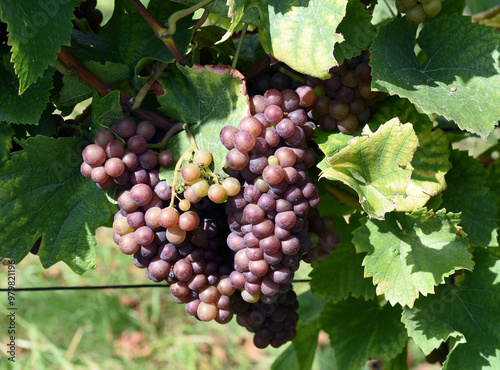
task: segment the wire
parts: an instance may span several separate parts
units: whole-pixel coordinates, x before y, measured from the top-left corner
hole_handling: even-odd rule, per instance
[[[94,286],[64,286],[42,287],[21,288],[9,289],[0,289],[0,292],[5,292],[10,291],[14,292],[25,291],[45,291],[68,290],[93,290],[116,289],[144,288],[152,288],[169,287],[169,284],[139,284],[137,285],[116,285]],[[293,280],[292,283],[305,283],[311,281],[307,279],[303,279],[301,280]]]

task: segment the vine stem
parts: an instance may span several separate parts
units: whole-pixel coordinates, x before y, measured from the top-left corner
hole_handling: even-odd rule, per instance
[[[114,91],[110,86],[103,81],[91,71],[66,47],[62,46],[58,57],[64,65],[67,70],[76,74],[80,78],[94,88],[98,92],[100,96],[104,96]],[[168,130],[174,123],[158,114],[147,110],[143,108],[136,109],[135,111],[131,111],[132,104],[128,98],[120,94],[120,103],[124,111],[138,117],[139,119],[151,121],[156,126],[164,130]]]
[[[176,25],[177,21],[193,13],[199,9],[209,4],[209,3],[214,0],[204,0],[199,3],[192,6],[192,7],[175,12],[169,17],[168,22],[168,32],[172,37],[176,32]]]
[[[141,89],[136,96],[135,99],[134,103],[131,108],[131,112],[139,108],[148,92],[164,70],[167,67],[168,63],[162,63],[148,80],[144,86]]]
[[[304,80],[302,76],[298,75],[298,74],[291,71],[285,67],[283,66],[282,66],[278,68],[279,72],[280,72],[286,75],[292,79],[296,82],[300,84],[304,84]]]
[[[130,0],[133,5],[149,25],[157,37],[163,42],[174,57],[178,63],[184,66],[189,66],[189,64],[185,57],[178,47],[168,29],[168,28],[161,25],[158,22],[149,12],[139,0]]]
[[[340,203],[349,205],[360,210],[364,210],[363,209],[357,198],[354,195],[347,191],[338,188],[332,185],[327,183],[325,186],[326,186],[326,191],[336,199]]]
[[[180,168],[183,162],[188,159],[192,152],[198,150],[195,139],[188,127],[188,123],[182,123],[182,128],[186,133],[190,139],[191,145],[182,155],[177,162],[174,171],[174,177],[173,182],[171,187],[172,191],[171,201],[169,207],[174,209],[175,203],[175,199],[177,195],[175,189],[177,187],[179,178]]]
[[[176,134],[184,129],[183,126],[186,124],[183,122],[178,122],[173,126],[169,129],[162,139],[160,143],[154,144],[148,144],[147,147],[149,148],[153,148],[163,150],[166,146],[170,138]]]
[[[248,28],[248,24],[246,22],[242,30],[235,55],[233,59],[232,66],[232,68],[236,69],[236,67],[238,60],[242,47],[246,34]]]
[[[396,17],[396,13],[395,15],[392,9],[388,3],[387,0],[384,0],[384,1],[392,16],[392,17]]]

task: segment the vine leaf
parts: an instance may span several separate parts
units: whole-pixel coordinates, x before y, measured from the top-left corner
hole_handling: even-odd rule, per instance
[[[469,241],[473,245],[486,247],[491,246],[498,246],[497,235],[498,226],[494,223],[498,218],[497,210],[495,204],[499,200],[485,185],[488,175],[486,169],[475,159],[468,156],[467,152],[463,152],[454,150],[451,156],[453,167],[446,176],[448,187],[443,193],[443,202],[441,206],[452,212],[461,212],[461,225],[468,236]]]
[[[328,69],[339,64],[331,51],[345,38],[336,29],[346,14],[347,0],[300,0],[292,1],[270,0],[231,0],[227,1],[213,1],[204,8],[218,15],[232,18],[233,25],[238,21],[253,24],[259,28],[259,39],[266,52],[299,72],[323,79],[330,77]],[[363,32],[359,34],[355,31],[359,40],[350,39],[345,46],[349,45],[349,53],[353,53],[357,49],[362,50],[360,45],[366,43],[367,37],[365,26],[365,16],[357,22],[362,22],[363,26],[359,26]],[[190,6],[198,3],[202,0],[174,0]]]
[[[391,118],[397,116],[401,122],[411,122],[417,135],[419,143],[411,162],[413,168],[410,181],[404,195],[398,195],[395,201],[397,205],[396,210],[410,212],[424,206],[430,198],[435,196],[446,189],[445,174],[451,169],[451,164],[448,159],[450,154],[449,144],[445,134],[442,130],[432,130],[432,123],[427,115],[419,113],[407,99],[402,99],[394,96],[386,99],[382,102],[377,112],[370,118],[369,125],[373,130]]]
[[[498,1],[496,0],[467,0],[467,4],[470,9],[471,13],[474,14],[490,9],[498,5]]]
[[[24,94],[19,95],[19,79],[15,76],[12,65],[6,56],[2,63],[0,61],[0,100],[1,104],[0,115],[0,121],[5,121],[9,123],[37,124],[50,98],[49,90],[53,87],[52,77],[55,70],[50,68],[45,71],[42,78],[25,90]]]
[[[66,75],[62,77],[63,86],[60,91],[59,98],[57,102],[60,106],[73,108],[76,104],[87,99],[92,96],[93,88],[85,82],[76,75]]]
[[[120,103],[120,92],[116,90],[105,96],[100,98],[98,93],[94,89],[92,102],[91,123],[91,128],[93,133],[104,128],[109,128],[120,119],[123,115],[122,107]]]
[[[320,178],[324,177],[334,180],[339,180],[351,187],[358,193],[362,207],[371,217],[383,219],[385,213],[393,211],[397,205],[395,201],[398,196],[404,194],[409,183],[412,170],[410,163],[418,144],[417,138],[411,124],[401,124],[400,119],[395,118],[382,125],[374,134],[367,125],[359,137],[355,137],[348,142],[348,146],[342,149],[331,157],[329,152],[325,153],[329,167],[322,171]]]
[[[392,213],[386,216],[386,221],[370,220],[366,217],[361,220],[362,226],[355,230],[353,234],[353,242],[358,253],[367,253],[363,261],[365,268],[365,276],[373,277],[373,281],[377,286],[377,295],[384,294],[387,300],[393,305],[397,303],[403,306],[407,305],[411,308],[421,292],[424,296],[435,291],[433,286],[444,283],[444,278],[450,275],[457,269],[465,269],[472,270],[473,266],[472,256],[467,249],[469,245],[462,230],[458,225],[458,214],[448,213],[443,209],[436,212],[420,209],[410,214]]]
[[[500,99],[500,66],[498,62],[498,46],[500,42],[500,35],[495,34],[492,28],[474,23],[469,18],[456,15],[440,17],[425,24],[419,35],[418,44],[427,55],[427,61],[420,65],[414,52],[414,43],[417,27],[402,19],[396,19],[381,27],[371,47],[372,85],[376,89],[398,95],[409,99],[427,113],[438,113],[455,122],[461,128],[486,138],[492,130],[500,117],[500,111],[497,103]]]
[[[228,125],[237,126],[243,117],[249,113],[248,98],[241,74],[237,71],[228,66],[220,65],[203,67],[196,64],[193,68],[178,66],[178,70],[172,69],[169,74],[161,77],[159,81],[165,93],[157,98],[161,109],[166,115],[174,119],[191,124],[189,129],[195,138],[198,148],[208,150],[212,153],[214,162],[214,172],[222,174],[227,149],[220,144],[219,135],[222,128]],[[181,132],[173,137],[168,144],[168,148],[174,155],[178,159],[191,145],[187,133]],[[163,168],[160,173],[161,178],[171,182],[174,174],[172,169]]]
[[[292,2],[286,2],[278,0],[253,0],[250,4],[257,7],[260,13],[259,38],[266,52],[301,73],[324,79],[330,77],[328,70],[332,67],[338,65],[332,53],[336,45],[344,40],[343,36],[335,31],[344,17],[346,12],[347,0],[299,0]]]
[[[19,78],[18,93],[23,94],[29,86],[36,82],[44,73],[48,66],[53,66],[62,45],[69,45],[71,37],[73,13],[74,8],[81,0],[53,1],[44,1],[32,0],[18,1],[0,0],[0,13],[2,17],[2,21],[8,24],[9,37],[8,42],[12,49],[12,61],[15,66],[15,71]]]
[[[8,160],[10,151],[12,147],[12,139],[14,135],[14,131],[11,126],[4,123],[0,123],[0,168]]]
[[[400,306],[392,307],[388,304],[381,306],[377,300],[365,300],[361,298],[352,298],[336,303],[328,303],[320,317],[321,327],[329,334],[331,345],[334,349],[337,368],[342,369],[361,369],[367,360],[374,358],[388,361],[397,356],[405,348],[407,340],[407,332],[400,320],[402,310]]]
[[[440,343],[450,338],[455,345],[448,356],[443,368],[448,370],[461,368],[476,369],[500,369],[500,350],[498,346],[500,342],[500,307],[498,303],[500,299],[500,261],[487,251],[477,251],[475,258],[476,265],[473,273],[465,272],[464,279],[459,287],[449,284],[438,287],[435,295],[419,298],[413,309],[405,308],[401,319],[407,328],[410,335],[426,354],[439,347]]]
[[[248,9],[247,6],[251,0],[227,0],[225,1],[213,1],[202,7],[211,13],[221,16],[233,18],[238,17],[241,12],[242,14],[240,21],[251,24],[258,27],[259,21],[259,14],[256,8],[252,8]],[[190,7],[204,0],[172,0],[172,1],[190,6]]]
[[[357,298],[362,297],[366,299],[371,299],[375,297],[375,289],[371,280],[364,277],[364,273],[362,265],[363,256],[357,253],[351,240],[353,231],[360,226],[359,217],[351,215],[348,225],[343,218],[335,217],[336,226],[335,231],[340,240],[340,245],[332,257],[325,260],[316,262],[310,274],[311,279],[310,284],[312,292],[322,297],[328,301],[337,302],[352,296]]]
[[[363,3],[359,1],[349,1],[347,5],[346,14],[337,29],[337,33],[341,34],[346,40],[335,46],[334,53],[334,57],[340,65],[345,59],[349,59],[357,56],[361,54],[363,50],[366,50],[376,34],[375,27],[371,24],[372,16],[368,11]]]
[[[11,159],[0,170],[0,226],[3,231],[0,235],[0,255],[11,258],[19,262],[26,256],[37,239],[43,237],[38,255],[43,266],[47,268],[59,261],[63,261],[74,271],[80,274],[95,267],[95,240],[93,236],[97,228],[109,220],[115,208],[107,199],[105,192],[98,189],[92,181],[83,177],[80,172],[81,150],[86,144],[78,138],[63,138],[55,139],[42,136],[36,136],[20,142],[23,149],[13,154]]]

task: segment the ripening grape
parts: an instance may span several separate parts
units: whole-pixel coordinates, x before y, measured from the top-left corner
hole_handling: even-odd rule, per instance
[[[199,179],[201,173],[199,167],[196,165],[192,163],[188,163],[183,166],[181,170],[181,176],[185,183],[191,184],[197,180]]]

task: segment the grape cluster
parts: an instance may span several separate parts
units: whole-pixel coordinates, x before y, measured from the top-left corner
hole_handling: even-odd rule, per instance
[[[79,20],[86,20],[92,32],[98,34],[102,26],[100,25],[103,20],[103,16],[100,10],[96,9],[97,0],[87,0],[82,2],[75,8],[74,12],[74,16]]]
[[[236,315],[237,323],[245,328],[250,332],[254,333],[253,341],[256,347],[260,348],[264,348],[270,345],[276,348],[295,338],[296,334],[296,327],[299,317],[297,313],[298,305],[297,296],[295,292],[291,289],[280,295],[278,299],[271,303],[267,303],[259,302],[254,304],[250,304],[236,295],[233,304],[233,310]]]
[[[174,160],[172,153],[166,150],[159,153],[147,148],[147,141],[152,139],[155,135],[156,128],[150,121],[143,121],[138,124],[130,117],[121,117],[114,126],[113,131],[104,129],[97,132],[94,139],[96,143],[87,146],[82,153],[84,161],[81,166],[81,172],[84,176],[93,180],[101,190],[110,190],[116,183],[124,189],[140,184],[145,184],[154,188],[160,181],[158,170],[159,166],[167,167],[172,165]],[[122,142],[126,142],[126,148]]]
[[[305,123],[307,132],[311,132],[308,127],[314,128],[317,124],[326,131],[338,130],[346,134],[352,134],[357,130],[359,125],[366,123],[377,107],[377,103],[387,95],[383,93],[372,91],[371,86],[371,68],[368,63],[370,56],[369,51],[364,51],[361,55],[347,60],[340,66],[331,69],[332,77],[326,80],[322,80],[308,76],[303,77],[305,84],[297,86],[295,82],[281,72],[276,73],[272,77],[265,74],[255,80],[252,86],[257,94],[251,98],[253,114],[260,113],[263,89],[268,89],[272,88],[280,90],[285,94],[289,94],[290,87],[294,87],[296,92],[301,96],[301,106],[308,115],[304,118],[310,121]]]
[[[229,151],[226,157],[226,163],[232,176],[239,179],[243,186],[238,194],[228,199],[226,210],[229,216],[227,221],[231,231],[227,239],[227,245],[234,253],[234,270],[230,275],[232,285],[241,291],[244,300],[252,304],[260,300],[268,304],[276,300],[279,292],[288,290],[294,272],[298,269],[301,256],[309,252],[311,248],[307,230],[307,215],[310,208],[318,207],[320,200],[318,190],[308,177],[307,169],[315,163],[314,153],[306,148],[306,127],[307,115],[300,105],[306,105],[309,98],[308,92],[288,90],[281,92],[271,88],[262,96],[254,96],[251,102],[254,115],[243,118],[238,127],[226,126],[220,133],[221,142]]]
[[[402,13],[406,13],[406,19],[411,23],[417,25],[423,22],[428,17],[436,17],[440,12],[442,7],[441,0],[396,0],[396,6],[398,11]]]
[[[132,256],[135,267],[144,269],[147,277],[155,282],[168,281],[174,301],[185,305],[186,312],[200,320],[228,323],[236,313],[238,322],[254,333],[254,344],[261,349],[269,345],[277,347],[295,337],[298,303],[291,282],[301,260],[308,262],[326,258],[339,244],[332,219],[319,216],[317,209],[321,199],[318,190],[309,177],[307,170],[315,164],[315,154],[307,147],[316,126],[307,116],[317,97],[312,86],[299,86],[296,90],[286,89],[280,91],[272,89],[251,99],[252,116],[243,117],[238,127],[228,126],[220,132],[220,140],[229,151],[226,157],[228,177],[222,180],[210,170],[213,159],[209,151],[193,147],[178,159],[171,184],[159,179],[159,168],[174,165],[173,154],[166,150],[155,151],[158,132],[152,122],[144,121],[137,124],[129,117],[120,118],[111,128],[97,131],[93,142],[83,150],[82,174],[95,182],[100,189],[107,190],[118,184],[122,191],[118,198],[119,211],[115,215],[113,224],[114,240],[124,254]]]

